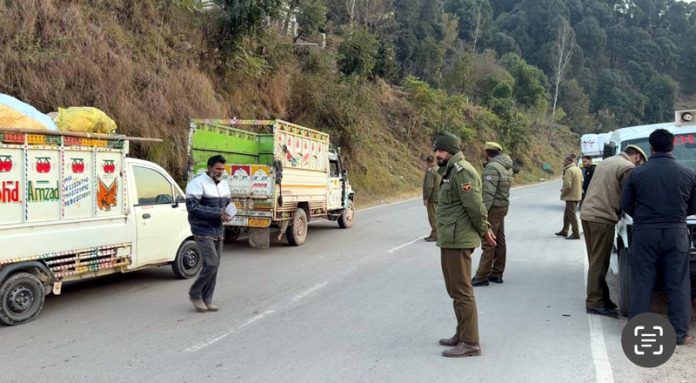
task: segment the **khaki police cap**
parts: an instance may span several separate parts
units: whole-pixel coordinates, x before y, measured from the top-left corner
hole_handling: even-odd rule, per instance
[[[495,142],[486,142],[485,145],[485,150],[496,150],[502,152],[503,150],[502,146]]]
[[[632,149],[638,152],[643,157],[644,161],[648,162],[648,157],[644,151],[643,150],[643,149],[636,145],[629,145],[625,148],[628,149]]]

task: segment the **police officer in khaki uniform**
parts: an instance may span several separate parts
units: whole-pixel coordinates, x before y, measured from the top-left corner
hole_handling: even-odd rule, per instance
[[[587,190],[580,215],[585,239],[589,267],[587,272],[586,297],[586,311],[590,314],[617,317],[616,304],[611,301],[609,288],[606,282],[606,275],[609,268],[611,254],[615,236],[615,226],[620,218],[620,197],[625,183],[634,167],[646,161],[647,156],[639,146],[629,145],[624,151],[599,163],[594,171],[593,179]]]
[[[505,268],[506,258],[506,249],[504,220],[508,212],[510,191],[513,175],[513,161],[508,155],[504,154],[501,146],[494,142],[485,142],[486,162],[483,172],[483,202],[488,212],[488,218],[492,230],[496,237],[497,247],[491,247],[484,242],[482,246],[483,251],[477,272],[472,282],[472,286],[488,286],[490,282],[503,283],[502,276]]]
[[[424,239],[428,242],[433,242],[437,241],[436,213],[438,201],[438,196],[441,179],[440,175],[438,173],[438,167],[433,156],[428,156],[426,159],[427,168],[425,174],[423,185],[423,201],[424,205],[427,209],[428,219],[431,229],[430,235]]]
[[[561,200],[565,201],[566,205],[564,214],[563,229],[554,235],[565,237],[568,239],[576,240],[580,239],[579,223],[576,214],[577,205],[582,198],[582,173],[575,161],[576,157],[575,154],[569,154],[564,157],[563,185],[561,191]],[[568,237],[568,229],[572,226],[572,234]]]
[[[479,342],[477,309],[471,279],[471,255],[473,250],[481,245],[482,236],[491,247],[496,245],[495,236],[490,230],[490,226],[487,220],[487,213],[482,201],[480,176],[470,163],[466,161],[460,149],[461,139],[450,133],[442,133],[435,138],[434,147],[436,157],[440,166],[439,172],[443,179],[439,193],[437,215],[437,228],[438,235],[437,246],[441,248],[441,263],[447,292],[452,299],[457,322],[456,332],[451,338],[441,339],[439,344],[453,348],[443,351],[445,357],[460,357],[480,355],[481,349]]]

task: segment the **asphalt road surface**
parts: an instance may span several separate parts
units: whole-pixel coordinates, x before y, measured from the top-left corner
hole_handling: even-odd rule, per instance
[[[439,249],[421,239],[428,233],[426,211],[419,200],[358,211],[353,229],[341,230],[333,221],[312,224],[306,244],[296,248],[273,242],[271,249],[252,249],[244,242],[226,246],[219,274],[215,300],[222,310],[215,313],[195,313],[186,296],[191,280],[176,280],[168,266],[64,286],[62,296],[49,296],[38,319],[25,325],[0,328],[0,382],[394,382],[587,382],[688,381],[694,379],[695,347],[679,347],[676,356],[660,369],[648,370],[633,365],[621,352],[620,333],[627,320],[588,316],[584,311],[586,253],[583,240],[566,240],[553,236],[562,224],[563,205],[559,198],[559,181],[513,190],[507,223],[508,261],[504,284],[476,288],[482,351],[481,357],[450,359],[442,357],[438,339],[453,335],[455,323],[451,302],[446,294],[440,268]],[[477,266],[480,253],[477,249],[473,262]]]

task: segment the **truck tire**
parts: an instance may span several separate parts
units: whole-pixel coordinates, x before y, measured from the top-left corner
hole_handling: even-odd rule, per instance
[[[193,277],[198,274],[202,266],[202,258],[198,246],[194,240],[189,239],[183,242],[178,251],[175,259],[172,263],[172,270],[177,277],[181,279],[188,279]]]
[[[622,248],[619,252],[619,271],[618,275],[619,283],[619,311],[623,316],[628,317],[630,306],[630,268],[629,264],[630,250],[626,248]]]
[[[241,234],[241,230],[239,227],[233,226],[228,226],[226,227],[225,228],[224,239],[224,243],[228,244],[233,243],[237,241]]]
[[[19,325],[33,320],[41,310],[44,304],[45,296],[45,291],[42,282],[33,274],[25,272],[18,272],[8,277],[0,286],[0,297],[2,301],[0,304],[0,321],[7,325]]]
[[[691,289],[691,294],[692,302],[696,297],[696,258],[692,255],[690,255],[690,267]]]
[[[293,220],[291,225],[289,226],[286,234],[288,243],[292,246],[298,246],[302,245],[305,241],[307,235],[308,227],[308,222],[307,215],[304,209],[298,208],[295,212]]]
[[[346,208],[339,218],[338,220],[338,224],[340,228],[350,228],[353,226],[353,222],[355,210],[353,200],[349,200]]]

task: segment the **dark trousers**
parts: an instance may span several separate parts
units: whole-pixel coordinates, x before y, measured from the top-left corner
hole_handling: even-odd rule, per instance
[[[579,201],[566,201],[566,206],[564,214],[563,229],[560,231],[567,234],[569,227],[572,227],[572,234],[579,236],[580,232],[579,229],[579,225],[576,213],[576,209]]]
[[[433,238],[437,238],[436,212],[437,210],[438,202],[432,202],[428,201],[427,204],[427,209],[428,219],[431,229],[430,237]]]
[[[482,249],[483,251],[475,277],[478,280],[488,280],[490,276],[501,277],[505,269],[506,259],[506,241],[504,224],[504,220],[508,212],[508,207],[492,207],[488,212],[488,218],[491,228],[497,239],[497,247],[492,247],[485,241],[483,241]]]
[[[456,336],[460,342],[473,343],[479,343],[478,322],[478,317],[476,303],[473,288],[471,284],[471,256],[473,249],[441,249],[441,262],[446,288],[449,295],[453,300],[453,306],[457,321]]]
[[[689,264],[689,232],[687,228],[653,229],[638,229],[633,231],[630,259],[631,302],[630,309],[630,318],[651,310],[651,300],[655,287],[656,276],[659,271],[663,280],[663,284],[669,299],[668,308],[670,321],[676,332],[678,342],[682,342],[687,334],[691,316],[691,306]]]
[[[587,274],[586,308],[592,309],[608,306],[611,301],[609,289],[606,280],[606,276],[609,266],[615,231],[615,225],[582,220],[582,224],[587,252],[589,266]]]
[[[191,287],[189,293],[190,296],[195,299],[201,299],[207,304],[212,303],[212,299],[216,283],[216,279],[224,242],[223,238],[203,237],[195,236],[194,238],[200,249],[203,263],[201,271],[197,279]]]

